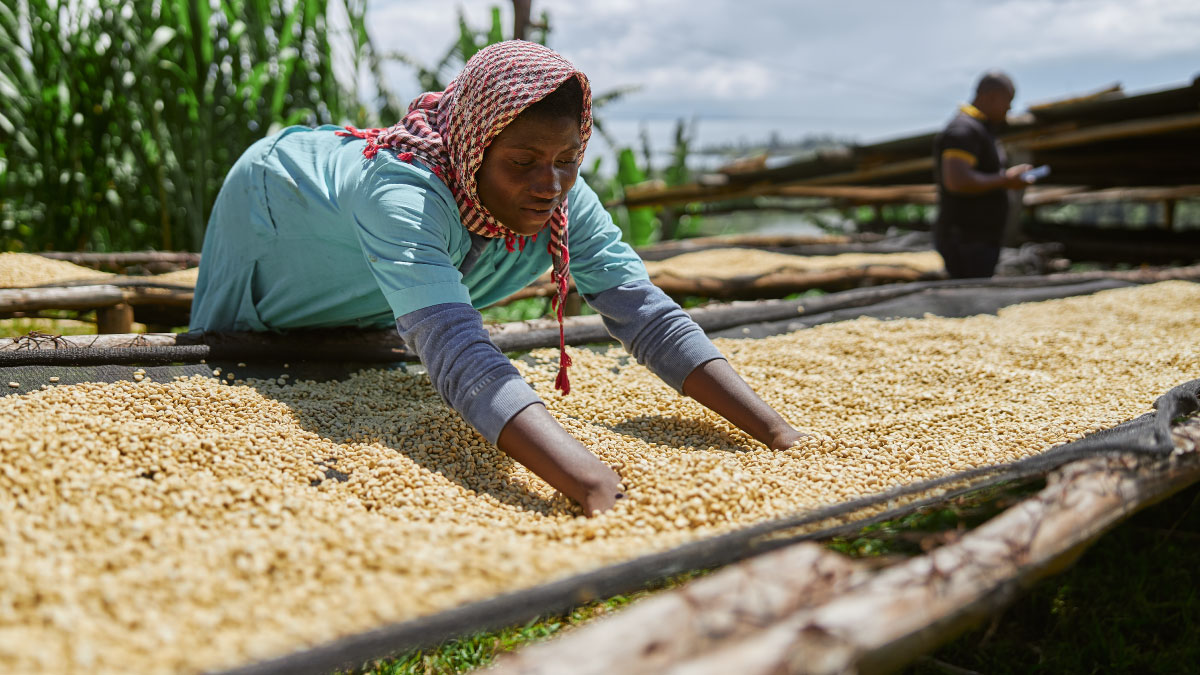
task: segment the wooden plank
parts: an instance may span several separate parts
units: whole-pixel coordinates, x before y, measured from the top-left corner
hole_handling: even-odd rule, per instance
[[[125,300],[125,292],[118,287],[107,285],[87,285],[72,287],[15,289],[0,289],[0,312],[36,311],[46,309],[74,309],[83,310],[119,304]]]
[[[1043,193],[1027,194],[1024,201],[1026,207],[1054,203],[1088,203],[1122,201],[1158,201],[1193,198],[1200,198],[1200,185],[1185,185],[1181,186],[1123,188],[1112,188],[1100,190],[1080,190],[1064,193]]]
[[[1037,151],[1144,136],[1155,135],[1200,128],[1200,113],[1185,113],[1144,119],[1138,119],[1086,127],[1072,131],[1040,135],[1028,140],[1012,143],[1014,147]]]
[[[884,265],[866,265],[866,266],[804,272],[790,271],[777,271],[762,275],[727,279],[705,278],[681,278],[668,275],[657,275],[652,279],[655,285],[672,297],[691,296],[701,296],[717,299],[778,297],[811,289],[830,290],[843,290],[869,284],[883,284],[942,278],[941,274],[924,272],[908,267]]]
[[[1124,97],[1125,95],[1119,82],[1088,93],[1070,96],[1032,104],[1028,106],[1028,111],[1036,115],[1041,112],[1051,110],[1058,107],[1073,105],[1084,102],[1093,102],[1111,100]]]
[[[680,277],[667,274],[653,274],[650,279],[658,288],[673,297],[700,296],[715,299],[773,298],[814,289],[830,291],[844,290],[870,284],[882,284],[944,278],[940,273],[926,272],[900,265],[873,264],[854,267],[807,271],[778,270],[759,275],[752,275],[730,278],[702,277]],[[548,280],[540,280],[504,299],[503,304],[523,299],[554,296],[555,288]]]
[[[937,186],[932,184],[917,185],[873,186],[839,185],[820,186],[812,185],[789,185],[778,188],[775,194],[792,197],[814,197],[848,201],[859,203],[895,202],[912,203],[937,203]]]
[[[140,251],[129,252],[100,253],[88,252],[40,252],[36,254],[51,259],[68,261],[78,265],[94,268],[122,268],[135,265],[145,265],[155,263],[163,263],[178,267],[196,267],[200,260],[200,253],[188,252]]]
[[[1200,265],[1180,267],[1054,274],[1044,276],[1003,278],[993,282],[941,281],[882,285],[814,298],[794,300],[762,300],[715,304],[685,310],[705,331],[714,331],[744,324],[787,319],[802,313],[809,314],[866,305],[937,287],[1024,287],[1078,283],[1102,279],[1114,279],[1140,283],[1151,283],[1173,279],[1200,281]],[[332,353],[361,355],[370,355],[374,361],[386,357],[396,360],[413,359],[394,329],[366,330],[347,328],[295,331],[287,334],[265,333],[238,333],[207,335],[201,333],[62,336],[49,339],[21,337],[0,339],[0,351],[73,348],[118,348],[132,346],[213,345],[256,348],[267,358],[276,357],[286,348],[299,355],[307,347],[320,348]],[[558,322],[553,319],[546,318],[528,321],[486,325],[494,342],[503,352],[558,346]],[[564,327],[567,343],[573,345],[611,341],[599,315],[566,317]]]
[[[133,308],[124,302],[110,306],[97,308],[96,313],[97,333],[102,334],[127,334],[131,332],[134,318]]]
[[[1023,206],[1035,206],[1057,202],[1066,196],[1089,191],[1088,186],[1055,186],[1051,187],[1036,186],[1026,189],[1022,197]]]
[[[39,333],[13,338],[0,338],[0,351],[27,351],[65,349],[121,349],[139,347],[171,347],[179,344],[176,333],[136,333],[96,335],[58,336]]]
[[[600,620],[583,627],[570,636],[501,656],[495,667],[500,674],[547,675],[570,672],[579,675],[606,675],[610,673],[661,673],[720,642],[734,640],[753,634],[756,628],[782,620],[799,609],[819,604],[865,580],[866,566],[812,543],[801,543],[755,557],[669,592],[658,594],[606,620]],[[579,653],[589,654],[589,659],[578,659]]]
[[[195,292],[184,287],[174,288],[147,286],[126,286],[120,287],[108,284],[90,284],[92,285],[43,287],[16,289],[0,289],[0,313],[40,311],[50,309],[85,310],[107,307],[123,303],[131,305],[148,304],[189,308]]]
[[[819,185],[836,185],[872,181],[925,171],[932,171],[934,164],[932,156],[893,162],[873,167],[835,174],[803,179],[780,185],[779,187]]]

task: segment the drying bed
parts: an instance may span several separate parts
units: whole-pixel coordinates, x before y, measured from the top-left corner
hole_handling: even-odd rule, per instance
[[[571,396],[551,393],[556,361],[549,350],[517,363],[563,425],[623,474],[630,496],[607,514],[589,520],[530,473],[487,445],[439,400],[422,374],[397,370],[363,370],[337,381],[293,380],[284,369],[271,378],[247,379],[236,368],[193,375],[133,371],[127,381],[57,384],[0,399],[0,666],[4,671],[189,672],[241,666],[408,620],[429,621],[475,601],[554,583],[918,482],[988,465],[1016,461],[1144,413],[1157,395],[1200,372],[1194,328],[1200,324],[1200,285],[1168,282],[1005,308],[996,316],[885,321],[863,318],[755,340],[719,340],[718,345],[765,399],[813,437],[788,451],[772,452],[665,386],[618,351],[577,350]]]

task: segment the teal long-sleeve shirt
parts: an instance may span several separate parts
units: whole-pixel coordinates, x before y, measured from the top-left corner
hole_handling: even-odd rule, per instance
[[[432,383],[445,399],[493,444],[510,418],[539,399],[489,339],[475,309],[497,302],[539,278],[552,264],[543,239],[511,253],[500,240],[475,239],[463,228],[452,195],[440,179],[422,165],[406,163],[383,151],[370,161],[362,157],[363,140],[336,136],[337,127],[308,128],[294,127],[255,143],[234,165],[217,200],[206,235],[191,322],[193,330],[256,331],[335,326],[385,327],[393,323],[427,366]],[[593,191],[580,179],[569,194],[568,225],[572,276],[585,299],[602,314],[607,328],[636,358],[678,390],[695,367],[721,356],[700,328],[675,303],[649,282],[642,261],[625,243]]]
[[[478,309],[499,301],[533,282],[552,266],[544,234],[522,251],[508,252],[502,239],[490,241],[464,275],[458,270],[471,248],[471,237],[461,223],[458,208],[448,187],[423,164],[403,162],[387,151],[367,160],[362,154],[365,140],[337,136],[338,126],[292,127],[259,141],[244,153],[227,176],[209,221],[191,320],[192,330],[257,331],[336,326],[387,327],[404,314],[442,303],[467,303]],[[580,293],[597,293],[631,281],[648,279],[645,269],[586,182],[578,180],[568,196],[568,228],[572,275]]]

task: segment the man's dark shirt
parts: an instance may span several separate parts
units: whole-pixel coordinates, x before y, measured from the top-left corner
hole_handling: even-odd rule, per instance
[[[982,114],[972,106],[964,105],[954,119],[936,137],[934,143],[934,175],[938,188],[939,206],[935,229],[935,235],[959,241],[990,242],[999,246],[1003,236],[1008,210],[1008,190],[1000,189],[971,195],[946,191],[941,173],[942,158],[949,156],[964,159],[977,171],[987,174],[997,174],[1003,170],[1006,158],[994,135],[987,125]]]

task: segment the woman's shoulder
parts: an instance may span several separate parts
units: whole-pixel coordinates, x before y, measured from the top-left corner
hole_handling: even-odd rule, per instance
[[[293,126],[277,131],[261,141],[269,144],[270,151],[279,155],[290,155],[299,159],[303,156],[308,156],[307,164],[335,171],[352,180],[429,188],[449,194],[449,190],[430,168],[416,160],[403,162],[390,150],[381,150],[370,157],[365,156],[366,141],[348,134],[344,127],[327,124],[315,127]]]

